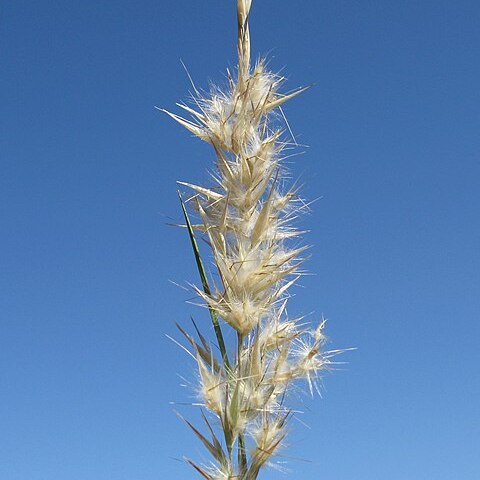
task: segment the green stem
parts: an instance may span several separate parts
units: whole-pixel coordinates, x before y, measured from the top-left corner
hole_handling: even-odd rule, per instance
[[[244,478],[248,470],[248,466],[246,453],[245,440],[243,432],[238,433],[238,463],[239,465],[241,478]],[[241,333],[237,332],[237,362],[238,378],[242,377],[242,372],[240,371],[241,363],[241,356],[242,354],[244,337]]]

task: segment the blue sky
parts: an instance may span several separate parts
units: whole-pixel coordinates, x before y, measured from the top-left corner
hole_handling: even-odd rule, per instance
[[[188,95],[189,85],[179,59],[184,61],[199,86],[207,87],[209,79],[223,81],[225,68],[235,65],[235,2],[222,0],[135,1],[17,1],[4,3],[0,24],[0,225],[0,457],[0,478],[7,480],[140,480],[196,478],[194,472],[177,460],[186,453],[200,460],[205,453],[173,413],[171,402],[190,402],[193,394],[180,386],[182,375],[193,382],[192,363],[165,335],[175,335],[174,322],[188,323],[191,313],[208,329],[206,313],[186,302],[192,296],[169,282],[198,281],[185,232],[165,225],[181,218],[174,181],[206,182],[213,157],[209,149],[154,109],[154,104],[169,108]],[[285,456],[291,475],[265,474],[263,478],[386,480],[475,480],[480,478],[480,348],[480,227],[479,223],[480,81],[480,5],[474,1],[255,1],[252,15],[253,55],[268,54],[271,66],[288,76],[287,89],[314,82],[316,86],[285,107],[297,140],[310,146],[290,167],[305,183],[305,198],[322,197],[301,224],[311,232],[305,241],[314,245],[308,268],[314,275],[305,277],[291,304],[290,312],[327,316],[330,347],[358,347],[343,357],[349,363],[323,379],[322,398],[297,397],[305,413],[293,428]],[[190,419],[199,414],[190,407],[177,406]]]

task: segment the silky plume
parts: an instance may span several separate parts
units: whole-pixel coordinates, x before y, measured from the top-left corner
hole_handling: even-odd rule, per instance
[[[282,105],[306,89],[300,88],[286,94],[281,93],[284,78],[268,70],[265,60],[261,59],[252,66],[250,58],[250,34],[248,22],[252,1],[237,0],[238,33],[238,67],[235,75],[227,72],[228,86],[224,89],[213,86],[208,94],[203,95],[194,87],[193,105],[177,104],[187,113],[186,117],[163,110],[190,132],[213,147],[216,159],[212,185],[202,186],[183,181],[179,183],[193,191],[188,203],[202,221],[192,226],[184,205],[184,212],[202,279],[202,288],[195,288],[199,297],[209,309],[214,323],[221,359],[197,328],[198,341],[182,329],[198,367],[198,396],[207,414],[202,413],[207,434],[187,422],[213,457],[212,462],[203,465],[187,460],[203,478],[210,480],[231,479],[254,480],[284,445],[288,423],[293,411],[288,404],[288,393],[298,380],[305,379],[312,393],[318,374],[334,364],[332,357],[341,351],[325,351],[324,319],[312,330],[299,319],[289,318],[286,307],[290,288],[300,276],[305,247],[298,244],[300,232],[292,225],[292,220],[303,208],[295,187],[287,188],[283,160],[289,144],[283,140]],[[206,236],[219,278],[218,284],[212,287],[208,284],[194,236],[194,230]],[[236,333],[236,345],[232,353],[226,349],[221,328],[232,328]]]

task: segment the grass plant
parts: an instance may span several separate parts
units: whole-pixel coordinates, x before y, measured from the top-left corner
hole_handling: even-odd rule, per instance
[[[238,0],[238,67],[233,74],[227,71],[228,85],[225,89],[214,87],[205,95],[194,88],[193,104],[177,104],[187,113],[186,117],[165,111],[171,117],[193,134],[212,146],[216,158],[212,184],[204,186],[179,181],[193,192],[185,203],[180,197],[181,205],[202,285],[194,290],[209,311],[216,340],[209,341],[195,324],[195,336],[179,326],[198,368],[198,395],[202,408],[202,428],[186,422],[212,457],[203,465],[186,459],[205,480],[254,480],[284,447],[292,410],[289,393],[298,381],[304,380],[313,393],[319,373],[330,367],[338,350],[325,351],[324,320],[312,327],[301,319],[290,318],[287,312],[289,290],[302,274],[305,247],[301,245],[301,234],[291,222],[306,208],[295,186],[288,187],[283,162],[291,145],[284,137],[282,105],[306,89],[300,88],[288,93],[280,93],[284,78],[268,70],[264,58],[252,64],[250,57],[250,35],[248,22],[252,0]],[[213,282],[202,261],[196,235],[204,236],[211,251],[219,281]],[[233,333],[234,342],[226,342],[224,334],[227,328]],[[199,218],[198,224],[190,221],[192,213]]]

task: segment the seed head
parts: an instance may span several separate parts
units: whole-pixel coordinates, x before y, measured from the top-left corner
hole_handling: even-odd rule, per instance
[[[306,380],[311,390],[319,373],[329,366],[332,352],[325,352],[324,320],[314,330],[289,317],[286,308],[290,289],[300,277],[305,247],[297,244],[300,233],[291,222],[303,208],[295,187],[288,188],[283,153],[291,146],[284,140],[281,105],[306,89],[302,88],[286,94],[281,93],[284,78],[268,70],[265,60],[260,60],[252,66],[250,60],[250,35],[248,23],[252,0],[238,0],[238,68],[235,76],[228,72],[227,88],[212,87],[209,93],[200,94],[196,87],[192,105],[179,104],[187,114],[187,118],[168,112],[170,116],[196,136],[211,145],[215,154],[214,183],[206,186],[196,185],[184,181],[178,182],[193,191],[189,204],[201,221],[193,227],[184,209],[187,225],[204,286],[195,290],[210,311],[222,359],[216,360],[215,351],[198,331],[200,338],[198,343],[182,330],[194,351],[199,373],[198,393],[202,404],[221,427],[223,439],[219,439],[208,419],[203,416],[211,438],[206,437],[188,423],[213,456],[216,463],[201,467],[189,461],[206,480],[255,480],[261,468],[266,465],[282,445],[287,432],[286,424],[291,412],[286,405],[290,388],[296,380]],[[210,247],[219,281],[213,286],[209,285],[192,229],[202,232]],[[236,332],[236,350],[227,353],[222,331],[226,325]],[[237,447],[237,460],[232,453]]]

